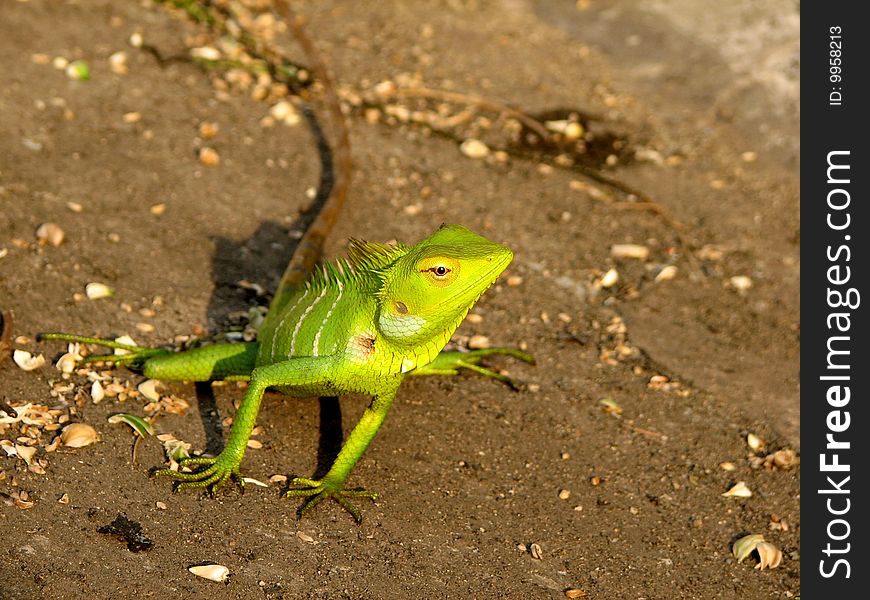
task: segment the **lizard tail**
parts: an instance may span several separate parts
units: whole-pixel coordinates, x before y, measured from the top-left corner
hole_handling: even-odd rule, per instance
[[[316,79],[321,83],[337,136],[334,152],[330,151],[329,145],[310,108],[304,110],[321,152],[322,172],[315,206],[322,201],[320,209],[298,244],[281,279],[270,307],[270,313],[277,312],[306,280],[322,256],[326,238],[332,229],[344,204],[351,177],[352,167],[348,127],[328,71],[314,45],[304,29],[304,18],[293,13],[285,0],[276,0],[275,5],[278,12],[292,28],[296,39],[310,63]]]

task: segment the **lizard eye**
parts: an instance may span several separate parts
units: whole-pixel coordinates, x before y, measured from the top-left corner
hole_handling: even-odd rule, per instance
[[[424,259],[418,263],[417,268],[420,273],[432,284],[438,287],[444,287],[450,285],[457,277],[459,273],[460,267],[459,261],[451,257],[441,256],[437,256]]]
[[[447,274],[451,272],[451,269],[443,265],[439,265],[431,267],[426,271],[432,272],[437,277],[442,278],[446,276]]]

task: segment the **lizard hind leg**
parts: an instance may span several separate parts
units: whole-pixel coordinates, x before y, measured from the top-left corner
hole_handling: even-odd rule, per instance
[[[171,353],[169,349],[144,347],[102,338],[54,332],[37,334],[37,341],[58,341],[94,345],[124,351],[123,353],[111,354],[95,354],[82,359],[78,364],[88,364],[102,362],[113,364],[121,364],[138,370],[142,368],[149,358],[163,354]]]
[[[169,381],[209,381],[225,379],[248,379],[255,366],[258,347],[256,342],[247,343],[213,344],[178,352],[165,348],[142,347],[106,339],[60,333],[40,333],[37,339],[89,344],[125,351],[121,354],[97,354],[86,357],[79,364],[86,364],[100,362],[123,365],[143,373],[146,377]]]

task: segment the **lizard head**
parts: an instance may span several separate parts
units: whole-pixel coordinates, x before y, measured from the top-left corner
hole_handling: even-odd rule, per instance
[[[382,336],[399,345],[416,345],[430,341],[440,340],[443,346],[481,295],[492,285],[512,260],[513,254],[510,249],[478,235],[459,225],[444,225],[428,238],[411,247],[383,272],[383,284],[378,294],[380,305],[377,323]]]

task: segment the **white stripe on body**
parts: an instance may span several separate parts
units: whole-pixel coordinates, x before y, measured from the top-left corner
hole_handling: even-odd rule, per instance
[[[314,338],[312,352],[312,356],[319,356],[319,343],[321,334],[338,303],[342,297],[343,289],[343,285],[339,280],[337,283],[338,293],[336,298],[324,318]]]
[[[296,340],[299,332],[304,322],[307,317],[322,298],[328,293],[329,289],[328,285],[324,285],[323,291],[321,293],[306,309],[300,317],[295,328],[291,338],[291,343],[290,350],[288,354],[288,358],[294,357],[295,352]]]
[[[276,350],[277,342],[279,337],[279,333],[283,327],[284,323],[307,295],[310,290],[306,289],[305,291],[290,308],[286,310],[284,317],[273,331],[273,336],[271,352],[271,358],[274,359]]]

